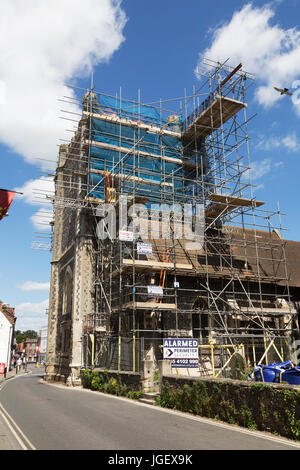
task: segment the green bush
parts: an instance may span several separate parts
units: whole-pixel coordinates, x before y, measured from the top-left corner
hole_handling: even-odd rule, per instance
[[[91,388],[92,373],[91,370],[87,369],[85,369],[82,374],[82,384],[84,388]]]
[[[101,390],[103,386],[103,379],[97,371],[92,371],[91,388],[93,390],[97,391],[101,391]]]
[[[173,386],[166,380],[162,385],[161,394],[156,401],[157,405],[220,420],[252,429],[271,432],[296,440],[300,440],[300,418],[299,414],[300,404],[300,390],[276,389],[268,385],[256,383],[248,388],[237,384],[206,382],[194,382],[182,385],[177,384]]]
[[[137,399],[141,398],[142,394],[142,392],[140,391],[128,391],[127,393],[127,397],[133,399]]]
[[[133,399],[139,399],[142,395],[141,391],[132,390],[128,390],[127,385],[122,383],[120,373],[117,378],[110,377],[107,368],[103,372],[87,369],[82,372],[82,384],[84,388],[88,388],[92,390],[115,395],[120,396],[127,397]]]

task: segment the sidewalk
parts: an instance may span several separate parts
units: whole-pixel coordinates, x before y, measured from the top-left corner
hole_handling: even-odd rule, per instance
[[[22,365],[20,370],[17,375],[16,373],[16,369],[14,368],[7,372],[6,377],[5,379],[4,374],[0,374],[0,385],[7,380],[8,380],[11,378],[16,377],[20,375],[22,375],[29,372],[28,368],[27,366],[27,371],[23,370],[23,369]]]
[[[12,431],[11,427],[9,427],[7,422],[7,418],[5,418],[5,414],[0,409],[0,451],[5,450],[24,450],[24,446],[20,444],[20,439],[16,438],[15,431]],[[4,383],[8,380],[25,374],[29,372],[29,370],[25,371],[21,366],[21,370],[16,375],[16,368],[11,368],[13,369],[6,373],[6,378],[4,378],[4,374],[0,374],[0,391]]]

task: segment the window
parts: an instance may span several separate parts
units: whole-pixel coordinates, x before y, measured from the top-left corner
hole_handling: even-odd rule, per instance
[[[63,315],[70,315],[72,312],[72,276],[70,268],[68,268],[65,277],[63,291],[63,309],[62,311]]]

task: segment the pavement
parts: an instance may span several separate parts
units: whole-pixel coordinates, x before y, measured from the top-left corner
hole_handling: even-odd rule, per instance
[[[12,368],[12,370],[7,372],[6,377],[4,377],[4,374],[0,374],[0,384],[1,384],[7,380],[8,380],[17,376],[18,375],[23,375],[21,374],[28,373],[29,371],[29,366],[27,371],[25,371],[23,370],[23,366],[21,366],[21,370],[17,373],[19,374],[16,373],[16,369],[14,368]]]

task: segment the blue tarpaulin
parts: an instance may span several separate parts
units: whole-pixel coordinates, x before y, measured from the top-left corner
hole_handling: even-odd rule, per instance
[[[94,197],[105,199],[105,180],[102,172],[108,170],[111,175],[116,175],[123,183],[123,190],[129,192],[135,187],[146,194],[152,191],[155,185],[159,188],[163,187],[165,192],[182,189],[182,165],[178,162],[172,162],[172,158],[182,160],[182,144],[180,138],[156,133],[149,133],[138,127],[92,118],[92,133],[91,137],[92,143],[89,150],[90,165],[89,170],[89,190]],[[154,112],[150,111],[149,117],[154,118]],[[119,178],[120,173],[129,177]],[[148,107],[144,107],[143,112],[149,111]],[[136,109],[131,106],[131,110]],[[101,147],[97,146],[98,142]]]
[[[289,361],[281,363],[275,363],[269,364],[265,366],[259,365],[254,368],[254,374],[255,380],[259,382],[280,383],[286,382],[286,383],[294,385],[300,385],[300,366],[295,366]]]
[[[140,127],[141,123],[153,124],[161,129],[180,130],[182,119],[178,116],[180,122],[168,123],[154,107],[127,100],[99,94],[98,103],[93,105],[94,114],[101,114],[133,120],[137,124],[133,125],[122,122],[115,122],[95,117],[91,119],[91,132],[89,148],[89,163],[88,194],[97,198],[106,199],[106,190],[104,172],[109,171],[110,177],[115,175],[114,186],[122,185],[122,193],[135,191],[136,193],[149,199],[153,196],[158,196],[159,192],[167,198],[182,202],[189,202],[202,191],[196,181],[199,176],[193,166],[182,166],[183,148],[181,136],[167,135],[150,128],[146,130]],[[201,145],[196,153],[191,147],[190,154],[184,153],[184,160],[189,160],[203,169],[204,179],[209,184],[209,191],[213,192],[213,179],[210,175],[211,168],[205,145]],[[156,195],[152,192],[156,185]]]

